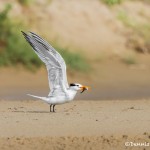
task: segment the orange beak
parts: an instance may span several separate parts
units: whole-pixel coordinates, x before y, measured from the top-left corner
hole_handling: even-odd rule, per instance
[[[83,90],[80,92],[83,93],[84,91],[89,89],[91,87],[87,86],[83,86],[79,89]]]

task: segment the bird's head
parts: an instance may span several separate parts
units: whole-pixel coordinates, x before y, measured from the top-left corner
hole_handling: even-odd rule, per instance
[[[70,85],[70,89],[77,90],[75,91],[81,90],[81,93],[85,92],[84,91],[89,89],[89,87],[88,86],[84,86],[80,84],[76,83],[71,83]]]

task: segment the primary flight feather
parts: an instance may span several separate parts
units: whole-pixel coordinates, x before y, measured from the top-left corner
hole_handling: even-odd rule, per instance
[[[53,112],[55,111],[54,109],[55,105],[69,102],[73,100],[78,90],[82,90],[82,92],[86,90],[88,90],[89,87],[76,83],[71,83],[69,86],[68,84],[66,72],[66,65],[64,60],[60,54],[46,41],[38,35],[32,32],[29,32],[29,34],[25,33],[26,32],[21,31],[27,41],[32,47],[34,51],[38,56],[45,64],[48,72],[48,76],[50,91],[48,96],[46,97],[42,97],[29,94],[28,95],[33,97],[38,98],[46,102],[50,105],[50,113],[52,110],[52,106],[53,108]]]

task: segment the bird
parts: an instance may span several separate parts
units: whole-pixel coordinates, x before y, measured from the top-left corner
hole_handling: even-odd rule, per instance
[[[89,86],[83,86],[83,85],[78,83],[74,83],[68,84],[67,77],[66,69],[66,65],[65,61],[58,51],[53,48],[47,41],[38,35],[32,32],[25,33],[24,31],[21,31],[23,35],[26,40],[31,46],[34,51],[37,55],[44,63],[46,66],[48,74],[48,78],[50,91],[48,95],[49,96],[43,97],[30,94],[26,94],[29,96],[42,100],[48,104],[49,104],[50,108],[50,112],[55,112],[55,106],[61,104],[67,103],[72,101],[76,95],[77,93],[77,91],[81,90],[81,94],[82,93],[90,88]]]

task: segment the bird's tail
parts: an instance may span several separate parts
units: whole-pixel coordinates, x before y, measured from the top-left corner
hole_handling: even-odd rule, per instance
[[[26,94],[29,96],[40,99],[46,102],[48,101],[48,98],[46,97],[42,97],[29,94]]]

